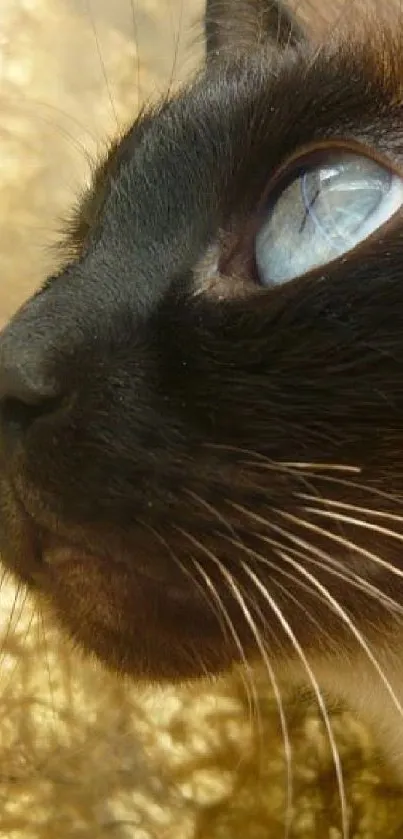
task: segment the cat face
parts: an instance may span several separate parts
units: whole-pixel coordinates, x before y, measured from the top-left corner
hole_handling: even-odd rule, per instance
[[[403,74],[399,45],[373,31],[371,47],[343,40],[316,52],[286,11],[256,0],[206,4],[206,68],[181,93],[138,119],[102,163],[67,232],[67,263],[16,315],[0,336],[0,495],[1,549],[5,565],[49,602],[72,638],[111,667],[138,677],[181,678],[226,668],[232,661],[257,653],[262,640],[274,659],[291,657],[296,643],[330,653],[355,641],[350,622],[370,635],[382,626],[392,631],[403,596],[401,555],[403,480],[403,297],[402,264],[403,146],[401,90]]]

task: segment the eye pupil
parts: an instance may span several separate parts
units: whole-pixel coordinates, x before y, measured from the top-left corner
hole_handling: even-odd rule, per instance
[[[349,152],[338,151],[319,155],[304,166],[301,161],[286,175],[270,202],[268,212],[256,238],[256,262],[262,285],[274,285],[289,281],[346,253],[363,241],[388,220],[403,205],[403,180],[370,158]]]

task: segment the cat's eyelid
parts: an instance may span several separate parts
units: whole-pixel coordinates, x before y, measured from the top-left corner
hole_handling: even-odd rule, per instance
[[[269,178],[262,192],[262,196],[259,202],[259,206],[264,206],[269,193],[276,188],[277,184],[282,181],[288,170],[307,165],[313,157],[321,153],[343,152],[356,154],[370,159],[382,167],[389,170],[395,175],[403,179],[403,156],[401,161],[387,151],[381,151],[375,146],[355,138],[343,137],[339,136],[317,139],[298,147],[294,152],[282,161]]]

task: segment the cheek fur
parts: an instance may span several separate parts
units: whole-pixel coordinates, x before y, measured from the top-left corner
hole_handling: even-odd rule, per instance
[[[43,592],[72,636],[111,667],[141,677],[178,678],[223,670],[234,660],[257,656],[265,645],[279,666],[294,659],[298,642],[306,651],[334,658],[343,649],[353,659],[361,640],[351,627],[373,639],[394,629],[401,594],[402,400],[402,248],[398,226],[347,259],[284,287],[264,292],[251,282],[250,263],[236,244],[277,166],[301,147],[337,135],[375,146],[395,162],[401,129],[389,137],[384,125],[400,125],[401,50],[391,35],[389,62],[377,61],[383,42],[326,48],[318,55],[305,44],[282,53],[279,47],[240,53],[236,62],[208,58],[207,71],[179,95],[141,116],[112,148],[68,233],[69,262],[17,315],[1,336],[4,396],[1,408],[1,500],[5,562],[24,581]],[[219,52],[226,25],[210,35]],[[10,385],[9,366],[19,359]]]

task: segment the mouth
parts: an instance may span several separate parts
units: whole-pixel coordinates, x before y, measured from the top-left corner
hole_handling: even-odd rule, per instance
[[[202,639],[212,671],[220,671],[230,665],[236,650],[227,648],[228,643],[222,634],[222,627],[214,612],[206,611],[206,597],[197,586],[191,585],[186,572],[172,569],[168,576],[168,566],[160,566],[152,554],[148,563],[144,551],[136,552],[134,544],[130,557],[104,550],[97,551],[37,524],[19,503],[19,515],[23,522],[19,529],[25,533],[17,555],[14,550],[9,553],[9,566],[49,609],[50,614],[74,645],[114,671],[142,679],[172,680],[197,677],[204,671],[199,647]]]
[[[56,594],[68,589],[72,597],[82,597],[85,590],[90,603],[99,597],[106,602],[117,580],[121,593],[123,589],[122,579],[127,578],[125,596],[130,590],[136,599],[142,595],[153,600],[164,601],[168,610],[170,605],[189,608],[189,601],[200,607],[202,597],[197,587],[189,585],[189,577],[163,538],[153,539],[149,528],[139,526],[134,528],[129,539],[103,527],[100,534],[96,528],[70,525],[45,510],[39,499],[24,496],[20,489],[8,481],[6,493],[0,483],[0,500],[4,509],[4,495],[7,508],[0,511],[0,515],[3,531],[0,547],[5,563],[28,587],[49,596],[49,601],[54,601]]]

